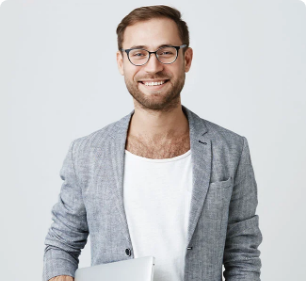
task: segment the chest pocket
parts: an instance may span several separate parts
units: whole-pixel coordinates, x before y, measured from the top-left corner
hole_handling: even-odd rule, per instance
[[[204,215],[212,219],[221,219],[224,215],[229,203],[231,195],[232,189],[232,183],[233,185],[232,177],[229,177],[227,180],[223,181],[219,181],[210,183],[208,189],[205,201],[204,208]]]

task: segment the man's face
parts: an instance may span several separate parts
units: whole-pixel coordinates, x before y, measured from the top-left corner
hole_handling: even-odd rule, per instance
[[[117,58],[118,68],[125,81],[128,91],[138,103],[141,107],[154,110],[159,110],[174,107],[180,102],[180,94],[185,82],[185,72],[189,71],[191,65],[192,55],[192,49],[188,47],[184,57],[182,48],[179,50],[177,60],[171,64],[164,64],[158,61],[155,54],[151,54],[149,61],[145,65],[137,66],[131,64],[125,52],[123,54],[123,58],[119,51],[117,51]],[[124,34],[123,49],[128,49],[134,46],[141,45],[149,51],[156,51],[160,46],[165,44],[175,46],[180,46],[186,42],[181,42],[175,22],[170,19],[150,19],[152,20],[137,23],[127,27]],[[147,86],[140,81],[149,80],[157,81],[168,80],[160,86]]]

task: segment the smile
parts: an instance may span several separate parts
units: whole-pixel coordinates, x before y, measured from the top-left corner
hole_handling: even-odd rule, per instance
[[[144,85],[148,87],[155,86],[153,87],[160,86],[167,83],[169,80],[163,80],[165,81],[153,82],[147,82],[139,81],[139,83]]]

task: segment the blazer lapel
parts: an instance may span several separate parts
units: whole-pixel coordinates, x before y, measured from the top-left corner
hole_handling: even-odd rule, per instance
[[[211,172],[211,163],[212,159],[211,152],[211,141],[207,136],[206,132],[208,131],[206,126],[204,120],[183,105],[182,104],[182,109],[185,113],[188,119],[190,134],[190,138],[191,154],[193,166],[193,188],[189,218],[188,237],[188,247],[200,216],[209,185]],[[133,109],[128,115],[116,122],[112,132],[113,136],[113,141],[111,147],[111,158],[113,169],[115,182],[116,184],[114,190],[114,202],[119,210],[120,218],[127,239],[131,245],[132,245],[124,207],[123,192],[124,159],[125,155],[125,146],[129,124],[134,111]]]
[[[206,133],[208,131],[206,126],[204,120],[187,108],[182,105],[183,110],[187,113],[190,131],[190,139],[191,153],[193,168],[193,186],[192,195],[189,218],[188,237],[188,241],[187,245],[190,247],[190,242],[192,237],[201,213],[208,188],[210,180],[211,172],[212,159],[211,150],[211,141],[208,137]]]

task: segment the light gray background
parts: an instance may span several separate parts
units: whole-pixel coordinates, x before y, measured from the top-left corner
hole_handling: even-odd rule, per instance
[[[129,113],[133,108],[132,98],[125,87],[124,80],[117,69],[115,54],[117,46],[116,28],[121,19],[133,9],[142,6],[162,4],[158,1],[76,1],[10,0],[2,3],[0,9],[0,47],[1,177],[0,215],[1,223],[1,239],[0,272],[1,280],[41,280],[44,240],[51,223],[51,208],[57,201],[62,181],[58,175],[71,141],[97,130]],[[183,104],[202,117],[248,138],[258,189],[259,204],[257,210],[264,239],[260,246],[262,263],[262,280],[303,280],[305,265],[305,218],[306,114],[306,10],[303,1],[183,1],[162,2],[180,10],[190,29],[190,45],[194,51],[192,66],[181,94]],[[80,257],[80,267],[90,266],[90,248],[87,244]]]

